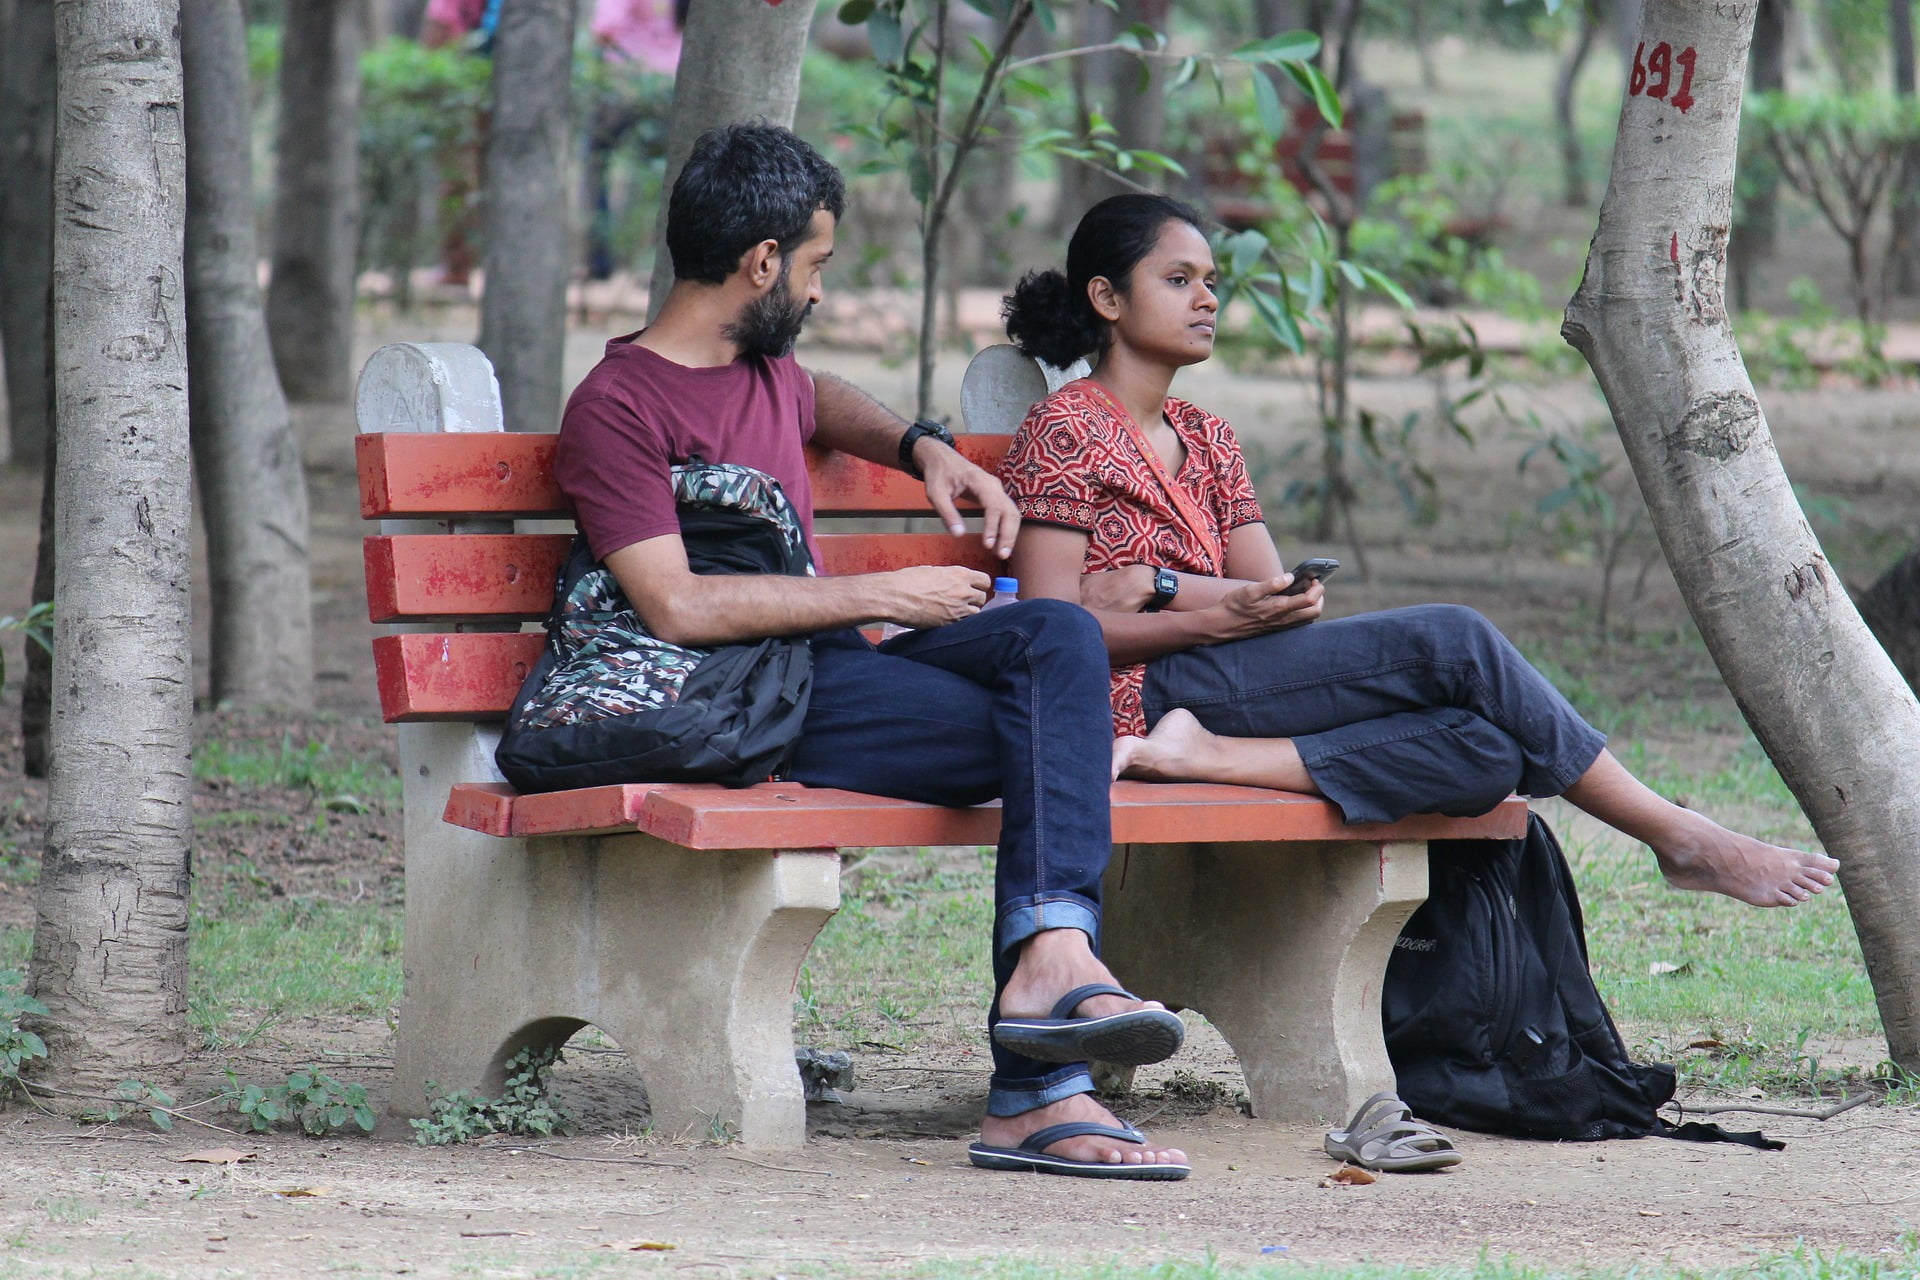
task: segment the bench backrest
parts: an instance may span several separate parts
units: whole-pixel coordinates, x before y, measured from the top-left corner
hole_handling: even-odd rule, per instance
[[[364,549],[370,620],[380,624],[437,624],[431,629],[378,637],[374,643],[380,700],[387,721],[500,719],[539,652],[545,633],[519,631],[516,624],[544,619],[571,532],[444,532],[369,535]],[[553,475],[553,433],[476,432],[366,432],[355,440],[363,518],[445,522],[455,527],[467,522],[571,518]],[[977,533],[955,538],[929,523],[929,531],[832,531],[836,519],[929,515],[923,487],[905,474],[839,453],[810,448],[808,462],[815,498],[816,534],[824,574],[874,572],[920,564],[960,564],[992,570]],[[962,452],[987,470],[996,470],[1010,437],[996,434],[959,436]]]

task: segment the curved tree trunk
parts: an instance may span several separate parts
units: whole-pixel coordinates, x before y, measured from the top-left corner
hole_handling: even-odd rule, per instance
[[[658,311],[674,278],[664,239],[667,209],[673,183],[700,133],[716,126],[758,118],[791,127],[798,98],[801,65],[814,6],[806,0],[700,0],[689,7],[669,120],[667,161],[655,234],[656,254],[649,290],[649,318]]]
[[[1579,77],[1596,41],[1599,31],[1599,17],[1594,6],[1582,7],[1576,39],[1558,68],[1554,90],[1554,109],[1563,169],[1563,204],[1571,208],[1585,208],[1589,202],[1584,166],[1585,158],[1579,135],[1576,107],[1576,92]]]
[[[1646,0],[1638,44],[1670,46],[1671,80],[1650,76],[1643,92],[1624,99],[1611,176],[1582,284],[1567,309],[1563,334],[1587,357],[1607,398],[1672,570],[1701,634],[1754,732],[1809,817],[1827,851],[1837,859],[1895,1063],[1920,1070],[1920,808],[1920,704],[1862,622],[1797,505],[1737,348],[1724,306],[1723,285],[1741,93],[1755,4]]]
[[[188,410],[181,287],[184,210],[182,87],[175,0],[63,3],[56,13],[61,124],[55,150],[54,312],[58,440],[54,716],[46,841],[28,988],[50,1011],[34,1021],[51,1051],[39,1074],[58,1080],[112,1083],[179,1064],[185,1049],[192,652],[189,611],[190,537]]]
[[[258,280],[245,21],[240,0],[181,0],[187,143],[186,303],[194,459],[201,486],[208,541],[212,612],[211,694],[217,703],[308,708],[313,698],[311,602],[308,551],[308,501],[300,453],[269,345]]]
[[[16,464],[41,465],[46,461],[51,435],[51,355],[48,316],[52,242],[52,164],[55,80],[52,0],[15,0],[0,46],[0,247],[0,348],[5,355],[10,457]]]
[[[506,423],[513,430],[550,431],[557,428],[562,404],[562,366],[565,330],[565,292],[569,271],[566,163],[571,135],[571,61],[575,6],[571,0],[505,0],[496,37],[483,201],[485,224],[485,283],[479,344],[497,371]]]
[[[282,34],[272,270],[266,308],[278,376],[288,398],[300,403],[345,403],[352,385],[352,331],[359,215],[358,174],[360,13],[354,0],[288,0]]]

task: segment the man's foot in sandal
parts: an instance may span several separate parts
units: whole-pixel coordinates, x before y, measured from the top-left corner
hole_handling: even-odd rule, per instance
[[[994,1041],[1004,1047],[1038,1060],[1064,1063],[1101,1060],[1127,1065],[1143,1065],[1164,1060],[1179,1050],[1184,1040],[1184,1023],[1158,1002],[1144,1001],[1119,986],[1106,966],[1093,955],[1086,933],[1072,927],[1042,931],[1026,941],[1014,972],[1000,996],[1000,1015],[993,1028]]]
[[[1328,1133],[1323,1144],[1327,1154],[1375,1172],[1416,1172],[1438,1170],[1457,1164],[1464,1158],[1445,1134],[1423,1121],[1414,1118],[1410,1108],[1392,1092],[1380,1092],[1367,1099],[1356,1112],[1346,1129]]]
[[[1049,1173],[1068,1176],[1129,1180],[1182,1180],[1192,1172],[1183,1151],[1154,1144],[1138,1131],[1121,1123],[1089,1094],[1079,1094],[1016,1116],[983,1118],[980,1141],[969,1147],[969,1159],[975,1166],[993,1170]]]

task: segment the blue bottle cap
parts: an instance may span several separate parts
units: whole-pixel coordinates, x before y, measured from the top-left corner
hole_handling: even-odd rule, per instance
[[[996,577],[993,583],[994,593],[1017,594],[1019,587],[1019,582],[1017,578],[1009,577]]]

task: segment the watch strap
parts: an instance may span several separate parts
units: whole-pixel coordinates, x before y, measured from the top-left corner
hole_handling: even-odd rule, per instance
[[[956,442],[952,434],[943,424],[927,419],[920,419],[912,423],[903,435],[899,447],[899,461],[902,470],[918,479],[924,479],[924,475],[913,459],[914,448],[922,437],[932,436],[951,448],[956,447]]]

